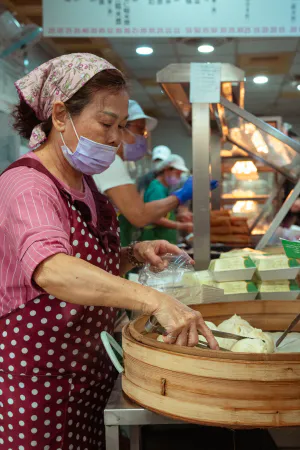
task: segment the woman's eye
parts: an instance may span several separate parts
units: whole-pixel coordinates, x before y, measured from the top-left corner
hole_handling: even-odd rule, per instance
[[[111,126],[111,124],[102,123],[103,126],[107,128],[110,128]]]

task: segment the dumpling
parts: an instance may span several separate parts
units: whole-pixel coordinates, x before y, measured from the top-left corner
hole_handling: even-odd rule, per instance
[[[218,326],[218,330],[221,331],[238,335],[248,337],[250,332],[254,329],[248,322],[237,315],[231,316],[231,318],[224,321]],[[221,338],[222,342],[221,346],[229,350],[231,350],[234,345],[237,341],[233,339]]]
[[[231,349],[232,352],[253,353],[268,353],[268,345],[262,340],[258,338],[250,339],[246,338],[235,343]]]
[[[251,337],[260,339],[264,341],[267,349],[267,353],[273,353],[275,349],[274,341],[271,335],[259,329],[254,328],[248,336]]]

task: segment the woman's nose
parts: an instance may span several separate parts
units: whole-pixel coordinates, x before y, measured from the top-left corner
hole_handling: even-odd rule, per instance
[[[109,134],[108,139],[108,145],[115,146],[113,147],[118,147],[121,142],[122,142],[123,138],[123,130],[119,128],[116,128],[112,127]]]

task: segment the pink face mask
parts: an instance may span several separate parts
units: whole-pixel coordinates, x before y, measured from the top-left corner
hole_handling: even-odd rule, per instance
[[[71,117],[70,115],[70,119],[75,133],[78,139],[78,143],[74,154],[66,145],[62,133],[60,134],[64,145],[61,147],[64,156],[71,166],[76,170],[86,175],[92,175],[99,174],[108,169],[115,159],[115,157],[118,147],[115,147],[98,143],[82,136],[79,137]]]
[[[169,187],[173,187],[178,185],[180,180],[175,176],[173,175],[169,176],[166,176],[166,180],[167,184]]]
[[[127,161],[136,161],[141,159],[146,155],[147,151],[147,139],[143,136],[134,134],[127,131],[134,136],[135,140],[134,144],[129,144],[125,142],[123,143],[124,153],[124,159]]]

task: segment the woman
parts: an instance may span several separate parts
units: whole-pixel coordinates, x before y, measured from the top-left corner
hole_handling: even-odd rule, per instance
[[[137,188],[141,195],[143,196],[145,191],[153,180],[155,179],[156,175],[156,170],[158,166],[159,168],[160,163],[164,161],[169,157],[170,157],[172,153],[169,147],[168,147],[164,145],[159,145],[155,147],[154,147],[152,151],[152,170],[148,173],[144,175],[137,180]]]
[[[152,181],[144,194],[144,202],[146,203],[164,199],[168,197],[170,190],[179,184],[182,174],[188,171],[184,161],[179,155],[173,154],[165,161],[163,161],[158,169],[158,174],[155,180]],[[193,228],[193,222],[180,222],[176,221],[175,211],[171,210],[166,217],[164,217],[152,222],[152,224],[145,227],[142,233],[141,240],[146,241],[158,239],[164,239],[173,244],[177,244],[177,231],[183,229],[188,232],[192,232]]]
[[[121,242],[122,246],[126,246],[132,242],[136,228],[140,228],[163,217],[170,211],[174,210],[178,205],[183,204],[192,198],[192,179],[188,180],[186,184],[181,189],[174,192],[162,200],[144,203],[140,195],[134,182],[131,178],[128,172],[124,161],[135,161],[145,156],[147,151],[147,142],[146,138],[147,134],[156,124],[155,119],[146,116],[142,109],[135,101],[129,100],[129,107],[126,131],[123,135],[123,143],[119,148],[114,162],[109,169],[103,173],[93,176],[99,190],[109,197],[118,212],[120,222],[121,234]],[[189,227],[184,223],[178,223],[178,229],[185,230]]]
[[[72,54],[57,58],[41,66],[16,83],[20,98],[20,103],[14,113],[16,128],[23,137],[30,138],[30,147],[36,149],[9,167],[0,178],[0,258],[1,262],[0,307],[1,350],[0,357],[0,417],[1,431],[0,442],[5,449],[27,450],[33,448],[48,450],[91,449],[103,448],[103,410],[114,382],[115,375],[99,337],[102,330],[113,331],[117,307],[134,309],[154,314],[168,331],[167,342],[194,345],[197,340],[197,327],[203,330],[213,348],[216,344],[200,316],[168,296],[127,281],[119,276],[138,264],[148,261],[157,266],[162,266],[161,254],[176,250],[163,242],[137,244],[126,249],[120,249],[118,226],[114,210],[105,197],[99,194],[90,175],[104,171],[112,162],[126,125],[128,97],[125,81],[121,73],[103,59],[89,54]]]

